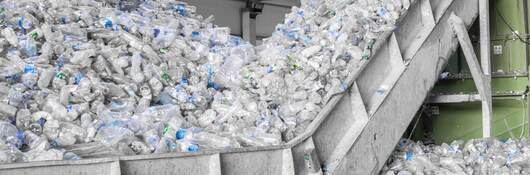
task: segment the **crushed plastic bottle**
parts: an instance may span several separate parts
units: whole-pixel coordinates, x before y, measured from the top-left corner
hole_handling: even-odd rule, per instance
[[[6,122],[0,122],[0,142],[4,144],[6,144],[19,148],[22,146],[24,138],[24,136],[23,132],[19,131],[16,127],[10,123]]]
[[[424,145],[420,142],[415,143],[409,140],[401,140],[388,162],[383,169],[380,174],[390,175],[401,174],[427,174],[435,172],[438,174],[529,174],[530,147],[527,139],[514,140],[510,139],[503,141],[492,138],[487,139],[476,139],[465,142],[461,141],[455,141],[450,144],[443,143],[442,145]]]
[[[81,158],[77,155],[75,153],[69,152],[65,152],[63,156],[63,159],[66,160],[80,160]]]
[[[7,163],[22,162],[27,161],[23,152],[22,152],[17,148],[13,146],[6,144],[1,143],[0,146],[0,163]]]

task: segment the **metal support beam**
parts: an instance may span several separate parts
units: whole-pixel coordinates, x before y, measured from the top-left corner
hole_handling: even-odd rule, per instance
[[[241,18],[242,16],[242,35],[243,39],[244,39],[255,45],[257,36],[256,35],[256,17],[263,12],[264,4],[256,1],[254,0],[247,0],[245,8],[242,9]]]
[[[449,20],[453,31],[455,32],[470,69],[473,78],[482,100],[482,111],[483,117],[482,121],[483,135],[484,138],[491,137],[491,130],[492,108],[491,86],[490,79],[488,79],[489,75],[486,75],[483,71],[487,70],[482,70],[475,53],[465,25],[461,18],[460,18],[453,13]],[[489,67],[489,63],[485,66]]]
[[[489,76],[487,77],[491,76],[491,68],[490,64],[491,60],[490,61],[491,53],[490,51],[491,47],[490,33],[489,14],[489,0],[480,0],[479,3],[479,10],[480,32],[480,52],[481,64],[484,75]]]
[[[431,96],[428,101],[430,103],[436,103],[440,104],[447,103],[454,103],[473,102],[477,102],[481,101],[481,99],[480,95],[476,94],[453,94],[451,95],[441,95]]]
[[[489,11],[489,0],[479,0],[479,11],[480,33],[480,54],[482,70],[484,74],[484,78],[488,86],[486,86],[488,92],[491,92],[491,64],[490,66],[491,59],[490,44],[491,46],[490,33],[490,27],[489,20],[490,22]],[[483,133],[483,137],[491,137],[491,127],[490,129],[492,117],[491,100],[491,94],[486,100],[482,100],[482,110],[484,114],[489,112],[491,115],[483,115]],[[490,104],[486,103],[489,99]],[[490,105],[490,108],[485,106]],[[488,126],[487,128],[484,126]]]
[[[242,37],[245,41],[246,40],[255,45],[256,43],[256,19],[251,17],[252,13],[252,12],[248,10],[244,10],[243,12],[242,10]]]

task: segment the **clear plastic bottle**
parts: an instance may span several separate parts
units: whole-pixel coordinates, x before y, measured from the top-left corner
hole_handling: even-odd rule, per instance
[[[161,140],[156,130],[152,129],[150,130],[149,130],[144,133],[143,134],[143,140],[148,146],[148,150],[149,148],[150,152],[154,152],[156,148],[158,148],[160,140]]]
[[[24,154],[20,150],[13,146],[5,144],[0,144],[0,164],[10,163],[19,162],[23,162],[27,160]]]
[[[34,41],[30,39],[25,39],[27,40],[21,40],[19,44],[20,46],[24,48],[24,52],[28,57],[32,57],[37,56],[37,46],[35,42]]]
[[[248,45],[241,45],[230,50],[230,56],[226,58],[220,70],[216,73],[215,78],[215,82],[219,84],[220,86],[225,87],[231,87],[235,88],[241,85],[242,76],[239,75],[239,70],[246,64],[251,60],[255,53],[253,49],[248,48]]]
[[[134,53],[131,59],[131,70],[130,75],[133,80],[137,83],[141,83],[143,82],[145,78],[142,72],[141,71],[142,56],[141,57],[140,53],[136,52],[137,53]]]
[[[44,123],[41,125],[40,123],[36,126],[34,127],[40,126],[42,126],[42,130],[43,134],[45,134],[49,140],[53,140],[57,138],[59,134],[60,130],[60,123],[58,120],[52,119],[48,119],[41,123]]]
[[[155,150],[154,153],[162,153],[175,152],[177,149],[177,144],[176,144],[174,139],[169,137],[162,137],[160,140],[159,144],[158,142],[158,146]]]
[[[215,134],[210,133],[206,132],[202,132],[195,134],[193,137],[193,142],[201,146],[202,148],[207,149],[220,149],[218,148],[227,149],[236,148],[240,147],[239,143],[236,141],[226,137],[222,137]]]
[[[21,109],[17,111],[16,116],[16,127],[24,130],[29,129],[29,127],[32,121],[31,120],[31,112],[27,109]],[[0,103],[0,106],[4,104]]]
[[[94,138],[96,133],[96,129],[94,125],[94,121],[91,115],[87,113],[83,114],[82,114],[80,118],[81,125],[80,125],[86,132],[86,137],[82,140],[85,142],[91,142]]]
[[[66,160],[79,160],[82,158],[80,157],[74,153],[72,152],[65,152],[63,156],[63,159]]]
[[[39,161],[58,160],[62,160],[64,155],[63,151],[55,149],[51,149],[44,151],[36,150],[32,150],[28,152],[25,153],[26,158],[27,156],[28,161]]]
[[[60,131],[58,137],[55,141],[60,144],[58,145],[61,146],[65,146],[74,145],[72,144],[83,142],[86,137],[87,133],[88,132],[81,127],[72,123],[68,122],[61,122],[60,125]]]
[[[47,112],[48,112],[56,119],[62,121],[71,121],[71,120],[68,115],[68,112],[65,106],[62,105],[57,98],[47,98],[47,99],[42,109]]]
[[[50,147],[50,145],[46,137],[43,135],[40,136],[30,131],[25,131],[24,134],[25,135],[24,142],[28,147],[29,149],[34,150],[42,150],[40,151],[48,150]]]
[[[39,78],[37,82],[37,86],[41,89],[45,89],[48,88],[49,85],[53,78],[55,74],[53,70],[49,69],[48,69],[41,71]]]
[[[39,77],[34,64],[26,64],[24,68],[24,74],[23,74],[21,79],[23,84],[29,88],[33,88],[37,83],[37,81]]]
[[[177,147],[177,151],[180,152],[198,152],[200,150],[200,146],[197,144],[191,141],[187,140],[177,140],[176,143]]]
[[[147,154],[151,153],[151,151],[147,145],[143,142],[135,140],[136,141],[132,141],[129,145],[130,149],[136,154]]]
[[[109,145],[116,145],[120,140],[129,138],[134,137],[134,133],[128,129],[122,127],[114,126],[104,126],[100,129],[99,129],[95,137],[95,140],[104,144]]]
[[[16,127],[10,123],[4,121],[0,121],[0,141],[8,144],[9,145],[20,148],[22,146],[23,142],[23,132],[19,131]]]
[[[9,43],[10,44],[15,47],[17,47],[19,42],[18,41],[17,35],[16,34],[12,28],[6,27],[8,28],[4,28],[1,33],[6,39]]]
[[[1,102],[0,103],[0,113],[8,116],[15,116],[16,113],[17,115],[17,108],[11,105]]]
[[[8,94],[8,105],[15,106],[13,107],[18,107],[24,105],[25,101],[24,97],[24,93],[27,89],[28,88],[24,85],[19,83],[16,84],[11,86],[11,87]]]

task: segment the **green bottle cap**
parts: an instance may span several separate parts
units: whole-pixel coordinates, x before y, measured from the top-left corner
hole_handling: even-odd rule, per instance
[[[63,72],[61,71],[57,73],[56,76],[57,78],[61,79],[65,79],[66,78],[66,74]]]
[[[167,54],[165,53],[169,52],[169,49],[167,48],[160,48],[160,50],[159,51],[163,54]]]
[[[32,37],[35,41],[37,39],[39,35],[38,34],[37,32],[33,32],[31,34],[30,32],[31,39]]]

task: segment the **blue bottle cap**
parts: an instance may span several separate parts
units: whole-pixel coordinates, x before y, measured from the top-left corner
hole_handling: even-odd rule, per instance
[[[274,71],[274,67],[271,65],[270,64],[267,68],[267,73],[272,73]]]
[[[181,128],[182,129],[180,129],[176,132],[176,136],[175,134],[177,140],[180,140],[184,138],[186,134],[186,130],[185,130]]]
[[[25,139],[24,131],[22,130],[18,130],[16,134],[17,139],[21,141],[21,143],[24,143],[24,137]]]
[[[154,29],[153,30],[155,39],[160,33],[160,29],[156,28]]]
[[[45,122],[46,124],[46,119],[42,118],[41,118],[37,121],[41,127],[44,127]]]
[[[195,152],[199,151],[199,145],[193,143],[192,142],[188,148],[188,151],[191,152]]]
[[[72,110],[72,105],[68,104],[69,105],[66,105],[67,112],[73,111]]]
[[[177,145],[173,142],[168,142],[170,143],[166,143],[168,144],[168,148],[172,151],[177,149]]]
[[[189,95],[186,100],[188,103],[193,103],[195,99],[194,96],[190,95]]]
[[[288,32],[287,31],[287,35],[289,39],[294,40],[298,38],[298,34],[292,31]]]
[[[112,28],[113,27],[113,23],[111,19],[109,18],[105,18],[103,21],[104,28]]]
[[[62,16],[60,19],[60,20],[62,24],[66,24],[67,22],[67,17],[66,16]]]
[[[75,73],[74,80],[74,84],[77,85],[78,85],[83,78],[84,77],[82,73],[77,73],[76,75]]]
[[[186,10],[185,4],[177,4],[175,7],[176,12],[183,16],[186,16],[187,15]]]
[[[299,10],[297,13],[297,15],[301,16],[302,18],[304,15],[304,11],[303,10]]]
[[[59,142],[57,140],[53,140],[50,142],[50,146],[54,147],[54,148],[59,146]]]
[[[231,41],[235,46],[239,46],[241,43],[241,38],[236,36],[231,36]]]
[[[77,50],[79,50],[81,47],[79,43],[75,43],[77,44],[72,45],[72,49]]]
[[[186,86],[189,82],[187,77],[186,76],[182,76],[180,83],[182,84],[186,84]]]
[[[155,137],[149,137],[147,140],[149,144],[153,145],[158,143],[157,140],[157,138]]]
[[[209,81],[207,85],[208,88],[212,88],[216,90],[217,91],[219,91],[221,88],[222,87],[218,84],[212,81]]]
[[[379,7],[377,10],[378,17],[379,16],[381,17],[386,16],[387,11],[386,10],[384,7]]]
[[[200,40],[200,32],[197,31],[193,31],[191,34],[192,41],[193,40]]]
[[[26,64],[24,67],[24,73],[35,73],[35,65],[33,64]]]

